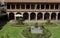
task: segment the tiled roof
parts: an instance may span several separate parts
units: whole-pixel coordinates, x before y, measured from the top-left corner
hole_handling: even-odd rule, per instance
[[[53,3],[59,2],[60,4],[60,0],[5,0],[5,2],[51,2],[49,3],[53,2],[51,3],[55,2]]]

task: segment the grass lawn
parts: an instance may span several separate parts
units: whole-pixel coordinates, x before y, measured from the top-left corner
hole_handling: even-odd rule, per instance
[[[29,26],[20,27],[16,27],[12,26],[15,24],[9,23],[8,24],[7,23],[1,31],[0,29],[0,38],[8,38],[6,37],[13,38],[24,38],[23,34],[22,36],[22,31]],[[52,35],[51,38],[60,38],[60,23],[57,23],[58,26],[56,27],[46,27],[51,31]],[[30,25],[30,24],[29,23],[29,25]]]
[[[13,24],[12,23],[8,23],[7,26],[6,24],[2,30],[0,30],[0,38],[4,38],[4,37],[7,38],[6,36],[7,34],[9,38],[24,38],[22,34],[21,33],[24,28],[25,30],[25,27],[13,27]],[[1,36],[2,36],[3,37],[1,37]]]
[[[49,27],[47,28],[51,31],[52,35],[51,38],[60,38],[60,23],[57,23],[57,27]]]

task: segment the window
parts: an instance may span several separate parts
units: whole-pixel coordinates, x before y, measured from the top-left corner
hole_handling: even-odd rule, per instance
[[[26,9],[30,9],[30,4],[26,4]]]
[[[21,9],[25,9],[25,4],[21,4]]]
[[[54,9],[54,5],[52,4],[51,3],[50,9]]]
[[[46,4],[46,9],[49,9],[49,6],[50,5]]]
[[[44,9],[44,4],[42,4],[41,7],[41,9]]]
[[[35,4],[31,4],[31,9],[35,9]]]
[[[40,9],[40,4],[37,4],[37,9]]]
[[[10,9],[10,4],[7,4],[7,9]]]
[[[16,9],[20,9],[20,4],[16,4]]]
[[[13,3],[11,6],[12,9],[15,9],[15,5]]]
[[[58,9],[58,4],[56,4],[55,7],[55,9]]]

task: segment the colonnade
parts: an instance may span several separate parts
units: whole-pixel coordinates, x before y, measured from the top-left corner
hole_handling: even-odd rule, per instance
[[[7,12],[8,16],[8,18],[13,19],[15,19],[14,15],[19,14],[23,15],[23,18],[28,21],[44,21],[48,19],[56,21],[59,21],[60,19],[60,12]],[[11,15],[10,16],[10,14],[11,14]]]

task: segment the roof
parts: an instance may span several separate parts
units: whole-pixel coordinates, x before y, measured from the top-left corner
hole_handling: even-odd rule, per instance
[[[45,2],[56,3],[56,2],[60,3],[60,0],[5,0],[5,2]]]

